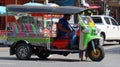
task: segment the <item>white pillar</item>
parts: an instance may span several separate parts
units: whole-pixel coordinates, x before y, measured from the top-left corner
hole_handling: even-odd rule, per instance
[[[15,4],[17,5],[17,0],[15,0]]]
[[[34,2],[34,0],[31,1]]]
[[[45,4],[49,3],[49,0],[45,0],[44,3]]]

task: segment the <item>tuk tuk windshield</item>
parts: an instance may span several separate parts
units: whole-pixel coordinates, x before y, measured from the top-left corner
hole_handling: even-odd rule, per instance
[[[93,27],[95,26],[93,21],[91,17],[89,16],[82,16],[83,22],[87,25]]]

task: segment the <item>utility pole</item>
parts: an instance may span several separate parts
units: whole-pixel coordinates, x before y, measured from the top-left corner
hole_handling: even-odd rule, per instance
[[[101,14],[105,14],[105,0],[101,0]]]
[[[44,4],[50,3],[49,2],[49,0],[44,0]]]
[[[109,15],[109,8],[108,10],[109,4],[109,0],[101,0],[101,5],[102,9],[101,10],[102,14],[107,15]]]
[[[107,0],[105,2],[105,15],[109,15],[109,11],[110,13],[109,8],[109,1]]]
[[[80,0],[74,0],[75,2],[74,1],[75,4],[74,5],[78,7],[80,6]]]
[[[15,4],[17,5],[17,0],[15,0]]]
[[[74,4],[75,3],[74,5],[77,7],[80,7],[80,1],[82,0],[74,0]],[[74,16],[74,23],[78,23],[78,15],[76,13]]]
[[[34,0],[31,1],[34,2]]]

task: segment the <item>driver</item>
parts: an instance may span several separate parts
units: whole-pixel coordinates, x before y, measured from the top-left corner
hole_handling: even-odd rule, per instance
[[[73,49],[77,47],[78,46],[72,44],[75,44],[76,38],[76,34],[74,30],[70,24],[69,24],[68,20],[70,20],[71,15],[69,14],[64,14],[63,18],[60,19],[58,23],[58,32],[60,37],[68,36],[71,40],[71,41],[68,46],[68,48]]]

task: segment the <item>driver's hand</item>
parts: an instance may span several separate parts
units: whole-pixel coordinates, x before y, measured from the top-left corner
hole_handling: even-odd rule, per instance
[[[72,33],[72,31],[68,31],[68,34]]]

